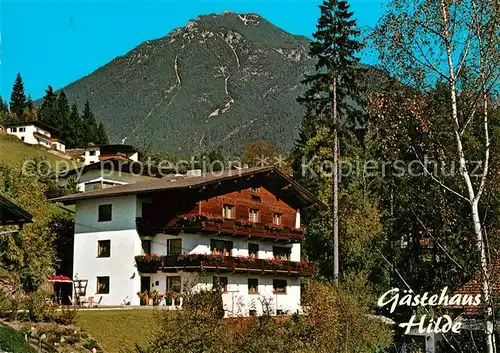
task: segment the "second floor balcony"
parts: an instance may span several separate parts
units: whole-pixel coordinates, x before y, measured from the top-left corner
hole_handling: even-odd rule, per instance
[[[244,237],[258,239],[266,239],[278,241],[301,241],[303,237],[304,229],[264,223],[250,222],[246,220],[230,219],[220,217],[216,217],[206,214],[189,214],[177,216],[173,221],[166,224],[160,220],[156,220],[139,217],[136,221],[138,231],[140,235],[154,235],[157,233],[176,234],[183,233],[203,232],[223,234],[238,237]]]
[[[316,270],[314,264],[306,261],[295,262],[293,261],[283,261],[277,258],[267,259],[259,259],[252,257],[236,257],[208,254],[183,254],[179,255],[169,255],[162,257],[155,255],[140,255],[135,258],[139,273],[156,273],[157,271],[168,272],[176,272],[180,271],[193,272],[203,271],[208,272],[227,272],[249,274],[307,276],[312,276]]]

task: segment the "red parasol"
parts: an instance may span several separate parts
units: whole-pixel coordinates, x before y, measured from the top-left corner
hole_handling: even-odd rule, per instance
[[[71,283],[73,282],[70,277],[59,275],[57,276],[55,276],[49,279],[50,282],[69,283]]]
[[[48,280],[49,282],[58,283],[72,283],[73,281],[69,277],[61,275],[60,275],[52,277]],[[61,303],[62,300],[61,295],[61,285],[59,285],[59,297],[57,298],[59,303]]]

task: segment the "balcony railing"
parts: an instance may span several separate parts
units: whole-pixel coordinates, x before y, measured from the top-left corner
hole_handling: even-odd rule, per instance
[[[282,261],[278,259],[256,259],[252,257],[232,257],[219,255],[199,254],[183,254],[179,255],[167,255],[160,260],[154,259],[143,260],[145,256],[137,256],[136,261],[139,272],[148,273],[154,273],[161,269],[164,272],[190,271],[193,272],[201,271],[212,272],[225,272],[242,273],[265,274],[275,275],[280,274],[284,275],[307,276],[312,276],[315,271],[315,267],[313,263],[302,261],[298,262],[290,261]]]

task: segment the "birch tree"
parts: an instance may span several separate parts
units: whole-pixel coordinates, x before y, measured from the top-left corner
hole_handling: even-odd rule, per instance
[[[461,184],[449,186],[437,175],[433,175],[432,171],[426,171],[434,182],[464,201],[467,206],[475,241],[473,250],[477,253],[478,267],[481,272],[481,292],[484,305],[484,324],[486,353],[495,353],[494,320],[489,279],[488,239],[482,219],[482,198],[490,186],[491,150],[492,137],[490,116],[498,106],[498,95],[500,87],[500,1],[494,0],[392,0],[374,32],[373,37],[381,65],[392,75],[405,84],[426,93],[440,81],[446,84],[446,97],[444,101],[447,117],[447,128],[454,140],[454,149],[445,153],[451,153],[458,164]],[[469,139],[471,135],[477,136],[477,131],[481,131],[481,141]],[[478,169],[473,167],[479,151],[481,155]]]

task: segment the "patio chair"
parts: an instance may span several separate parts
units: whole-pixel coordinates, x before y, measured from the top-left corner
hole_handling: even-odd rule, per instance
[[[101,304],[103,297],[101,296],[98,301],[97,303],[93,303],[92,307],[96,308],[99,307],[100,303]]]

